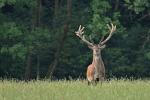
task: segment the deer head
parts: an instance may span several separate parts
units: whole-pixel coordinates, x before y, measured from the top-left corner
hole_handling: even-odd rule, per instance
[[[78,37],[84,42],[88,45],[89,48],[93,50],[93,55],[95,56],[99,56],[102,49],[103,49],[107,46],[105,45],[106,43],[111,37],[116,29],[116,26],[111,23],[111,25],[107,24],[109,30],[109,34],[107,38],[105,39],[104,40],[104,36],[101,38],[99,43],[97,44],[89,42],[85,37],[84,32],[84,26],[83,28],[80,24],[78,31],[75,32]]]

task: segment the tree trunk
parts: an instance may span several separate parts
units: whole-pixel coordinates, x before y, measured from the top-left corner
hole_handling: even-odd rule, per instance
[[[53,28],[57,27],[58,22],[59,10],[59,2],[60,4],[59,0],[55,0],[54,3],[55,4],[54,7],[54,16],[52,22],[53,20]]]
[[[59,62],[60,55],[64,45],[64,43],[67,37],[67,35],[69,28],[69,24],[71,13],[71,5],[72,1],[71,0],[67,0],[67,16],[65,24],[64,23],[62,38],[61,36],[58,42],[58,46],[55,54],[54,60],[49,66],[49,68],[47,74],[47,78],[50,78],[51,80],[52,76],[52,75]],[[56,8],[55,11],[57,11]]]
[[[116,0],[115,2],[115,6],[114,10],[117,11],[119,7],[119,0]]]
[[[40,21],[41,15],[42,5],[42,1],[41,0],[37,0],[37,8],[36,6],[37,11],[35,12],[37,12],[36,17],[36,27],[40,27]]]
[[[36,27],[40,27],[41,22],[40,18],[41,20],[41,15],[42,5],[42,1],[41,0],[37,0],[37,5],[36,10],[37,8],[36,15]],[[40,57],[38,53],[37,56],[37,71],[36,69],[37,73],[36,71],[37,75],[36,79],[39,80],[40,76]]]
[[[41,0],[37,0],[36,7],[37,8],[33,7],[32,10],[32,16],[31,23],[32,21],[31,28],[31,32],[29,33],[31,33],[36,30],[34,29],[37,27],[39,27],[40,23],[41,8],[42,7],[41,2]],[[30,80],[31,72],[32,57],[32,45],[28,45],[28,49],[27,60],[25,70],[25,80],[27,80],[25,81]]]
[[[37,70],[36,75],[37,73],[36,79],[39,80],[40,78],[40,69],[39,71],[40,65],[40,58],[38,54],[37,56]]]
[[[26,81],[30,79],[31,71],[31,64],[32,60],[31,62],[32,59],[31,54],[32,56],[31,50],[32,52],[32,49],[29,45],[28,49],[27,60],[25,70],[25,79]]]
[[[144,50],[147,43],[148,44],[150,40],[150,35],[149,34],[144,38],[146,38],[143,43],[142,48],[142,50]]]
[[[50,64],[49,69],[47,74],[47,78],[51,78],[50,79],[52,78],[52,73],[53,75],[54,70],[58,64],[60,55],[64,45],[64,43],[67,37],[68,28],[68,24],[67,23],[64,27],[63,35],[60,40],[58,45],[57,50],[55,54],[54,61]]]
[[[57,17],[58,13],[59,1],[60,0],[55,0],[55,5],[54,12],[54,16]]]

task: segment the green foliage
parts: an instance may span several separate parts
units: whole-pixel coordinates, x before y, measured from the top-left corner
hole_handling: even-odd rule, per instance
[[[34,0],[13,0],[16,1],[16,5],[19,5],[24,6],[25,5],[29,7],[35,7],[37,3],[36,2],[38,1]]]
[[[124,29],[122,25],[120,23],[119,19],[121,15],[119,11],[117,11],[113,10],[112,6],[108,0],[103,0],[101,1],[97,0],[93,0],[91,3],[92,16],[91,20],[88,25],[88,27],[90,31],[93,34],[90,34],[91,39],[97,38],[95,40],[97,43],[102,36],[108,34],[108,29],[107,24],[113,23],[113,24],[117,25],[117,32],[121,33]]]
[[[0,8],[3,7],[6,0],[0,0]]]
[[[111,22],[111,18],[109,16],[108,17],[106,13],[108,13],[111,7],[108,1],[106,0],[102,0],[100,3],[99,0],[93,0],[91,4],[92,9],[93,13],[92,21],[90,25],[89,23],[89,28],[94,32],[92,33],[96,33],[99,32],[104,35],[105,33],[106,35],[106,28],[107,30],[106,24],[107,24]]]
[[[127,6],[129,10],[131,10],[135,12],[137,14],[141,13],[142,12],[146,9],[149,8],[150,4],[149,6],[149,1],[147,0],[142,1],[144,0],[123,0],[126,2],[125,6]]]
[[[114,77],[112,76],[123,77],[130,76],[137,77],[149,77],[150,66],[150,52],[149,54],[150,46],[150,41],[149,16],[150,4],[149,0],[91,0],[82,0],[78,1],[76,0],[72,0],[71,13],[71,17],[67,20],[67,2],[62,0],[59,2],[58,13],[57,17],[54,15],[55,9],[54,0],[43,0],[42,3],[41,12],[38,14],[37,0],[0,0],[0,77],[10,77],[22,79],[24,77],[26,62],[27,62],[28,48],[31,47],[31,73],[31,77],[34,78],[36,77],[37,66],[39,66],[40,74],[41,78],[44,78],[47,72],[48,67],[54,60],[56,51],[59,44],[60,39],[64,33],[64,27],[68,20],[69,20],[68,33],[66,37],[66,41],[64,43],[64,47],[62,48],[58,66],[55,70],[54,75],[57,78],[66,78],[71,77],[75,78],[80,77],[85,77],[86,68],[92,61],[92,51],[90,51],[86,44],[85,44],[75,36],[74,32],[80,24],[86,27],[85,30],[86,38],[92,40],[96,43],[98,43],[101,37],[106,35],[107,37],[108,29],[106,24],[110,24],[111,22],[117,26],[117,30],[112,37],[108,42],[106,48],[102,52],[102,57],[105,63],[106,67],[107,76]]]
[[[13,45],[13,46],[8,48],[6,47],[1,48],[1,53],[8,53],[12,55],[13,59],[19,58],[20,59],[25,59],[26,49],[22,44],[17,44]]]
[[[150,52],[148,52],[144,55],[150,60]]]
[[[1,42],[2,43],[1,46],[2,46],[0,51],[2,52],[0,53],[8,53],[12,55],[14,59],[17,55],[19,58],[23,58],[20,56],[23,56],[24,48],[25,48],[21,42],[20,40],[24,38],[22,38],[23,34],[19,27],[13,22],[9,22],[7,23],[3,23],[1,26],[0,34],[1,38],[0,36]]]

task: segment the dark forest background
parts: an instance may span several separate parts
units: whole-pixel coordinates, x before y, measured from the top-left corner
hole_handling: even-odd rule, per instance
[[[85,33],[88,39],[97,43],[102,36],[107,35],[108,31],[107,24],[111,23],[111,22],[117,26],[117,30],[107,44],[107,47],[102,51],[102,55],[106,68],[106,73],[107,77],[126,77],[143,78],[150,77],[150,0],[0,0],[0,77],[3,78],[32,79],[55,78],[55,79],[70,78],[84,78],[85,76],[87,66],[92,62],[92,51],[73,33],[77,30],[79,25],[85,26]]]

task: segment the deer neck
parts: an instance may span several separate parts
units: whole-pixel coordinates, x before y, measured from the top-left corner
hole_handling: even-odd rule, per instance
[[[102,61],[101,52],[99,55],[95,55],[93,52],[93,59],[92,63],[96,68],[99,64],[100,66],[100,64]]]
[[[101,78],[99,77],[104,76],[105,71],[105,67],[101,56],[101,52],[99,55],[94,55],[93,53],[93,59],[92,64],[94,68],[95,66],[95,73],[94,77],[97,78]]]

